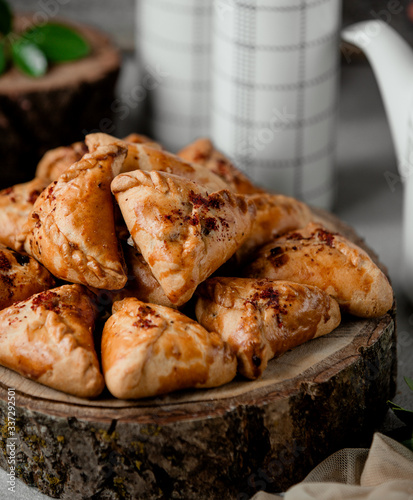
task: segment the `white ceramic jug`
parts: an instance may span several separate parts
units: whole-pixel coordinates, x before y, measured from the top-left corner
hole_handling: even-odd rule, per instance
[[[212,41],[211,135],[218,148],[222,150],[257,183],[268,189],[295,196],[311,204],[329,209],[333,206],[335,191],[335,150],[339,71],[340,63],[339,40],[341,25],[341,0],[244,0],[230,2],[231,7],[225,11],[213,10],[214,35]],[[216,5],[223,0],[215,0]]]
[[[332,208],[335,190],[335,148],[339,66],[339,42],[341,14],[341,0],[138,0],[137,49],[142,67],[158,68],[163,76],[147,93],[151,101],[149,122],[156,139],[174,152],[202,134],[211,137],[214,143],[257,183],[268,189],[295,196],[322,208]]]
[[[361,49],[369,60],[377,78],[389,123],[397,157],[399,173],[404,185],[403,242],[403,270],[404,288],[409,298],[413,302],[413,50],[395,30],[381,20],[361,22],[346,28],[342,31],[342,38]]]

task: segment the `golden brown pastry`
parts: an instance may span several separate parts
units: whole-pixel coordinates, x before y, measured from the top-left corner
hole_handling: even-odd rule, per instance
[[[197,182],[203,186],[210,192],[228,188],[228,185],[218,176],[206,168],[202,166],[185,162],[177,156],[146,144],[140,144],[126,143],[106,134],[91,134],[86,137],[86,143],[91,151],[103,144],[119,144],[128,147],[128,154],[122,169],[122,173],[138,170],[151,171],[161,171],[181,176],[193,181]]]
[[[105,324],[102,337],[102,366],[107,387],[115,397],[124,399],[154,396],[188,388],[204,388],[220,386],[232,380],[236,373],[236,358],[229,348],[216,333],[209,333],[197,323],[175,310],[157,305],[144,303],[134,298],[128,298],[113,305],[113,314]]]
[[[55,281],[53,277],[44,267],[31,257],[19,253],[0,245],[0,310],[5,308],[18,301],[24,300],[36,293],[47,290],[55,286]]]
[[[0,243],[18,251],[22,250],[26,236],[25,231],[25,225],[32,210],[34,203],[44,189],[49,184],[46,180],[36,178],[31,181],[13,186],[0,191]]]
[[[139,153],[139,169],[149,171],[159,171],[181,176],[185,178],[198,183],[210,192],[217,191],[223,189],[228,189],[228,184],[217,175],[206,168],[196,164],[192,164],[184,161],[174,154],[152,148],[144,145],[137,146]]]
[[[83,159],[73,165],[43,192],[36,202],[28,222],[28,234],[25,245],[25,250],[39,261],[58,278],[103,289],[121,289],[126,283],[127,279],[123,266],[123,260],[115,232],[113,206],[110,188],[110,183],[121,167],[126,153],[125,149],[115,145],[100,148],[94,153],[86,154]]]
[[[86,136],[85,140],[90,152],[94,152],[97,148],[114,144],[126,148],[128,152],[124,161],[121,172],[125,172],[132,171],[139,168],[139,152],[138,145],[147,144],[153,148],[161,148],[157,143],[145,141],[143,136],[138,136],[134,133],[132,138],[136,140],[128,142],[126,139],[122,140],[108,134],[102,133],[94,133]]]
[[[337,302],[318,288],[289,282],[263,279],[259,280],[244,278],[210,278],[198,288],[197,293],[199,297],[196,307],[196,315],[199,323],[209,331],[216,331],[231,347],[238,357],[238,371],[247,378],[254,379],[261,375],[267,366],[269,360],[309,340],[329,333],[340,324],[340,311]]]
[[[149,266],[140,253],[133,247],[129,245],[125,245],[124,248],[125,261],[128,269],[128,281],[127,285],[123,290],[127,295],[124,297],[135,297],[142,301],[174,308],[175,306],[166,296],[162,288],[154,276]]]
[[[224,190],[208,195],[206,190],[195,183],[181,177],[160,172],[135,171],[117,176],[112,183],[112,190],[117,200],[136,247],[140,251],[169,300],[177,306],[182,305],[190,299],[198,285],[234,254],[250,232],[255,214],[255,206],[243,196]]]
[[[134,297],[145,302],[161,305],[168,307],[176,308],[176,306],[168,299],[163,290],[155,278],[149,266],[146,262],[141,254],[133,247],[127,244],[123,244],[123,250],[125,261],[128,271],[128,281],[124,288],[112,291],[90,288],[98,297],[98,301],[104,304],[112,304],[116,301],[120,301],[128,297]]]
[[[137,151],[133,146],[143,144],[155,149],[162,149],[162,146],[148,137],[143,135],[134,133],[130,134],[124,138],[120,139],[114,136],[104,133],[98,132],[96,133],[88,134],[85,139],[86,144],[91,152],[102,146],[114,144],[118,143],[122,143],[126,144],[129,148],[128,156],[130,156],[132,152]]]
[[[128,153],[120,173],[124,173],[136,170],[152,170],[163,171],[184,177],[199,183],[206,187],[210,191],[216,191],[229,187],[220,178],[203,167],[196,165],[191,165],[180,160],[177,156],[162,150],[160,145],[143,136],[136,134],[132,134],[123,140],[118,139],[110,135],[102,133],[96,133],[86,136],[85,140],[91,152],[95,151],[99,147],[114,144],[128,149]],[[123,219],[116,218],[116,226],[119,239],[127,239],[127,230],[125,233]]]
[[[265,277],[280,280],[287,280],[317,286],[335,298],[343,310],[360,317],[374,317],[383,315],[392,307],[393,299],[392,288],[383,272],[378,268],[365,251],[339,234],[325,230],[321,225],[311,223],[298,231],[288,233],[265,246],[258,252],[257,257],[244,271],[244,276],[259,278]]]
[[[159,149],[163,149],[161,145],[150,138],[144,135],[135,133],[132,133],[122,139],[127,143],[140,144],[145,144],[153,148]]]
[[[45,153],[45,154],[38,164],[36,171],[36,177],[47,180],[47,185],[58,179],[59,176],[63,173],[74,163],[80,160],[88,151],[87,146],[82,142],[78,142],[69,146],[56,148]]]
[[[240,263],[245,262],[257,249],[275,238],[289,231],[304,227],[312,220],[312,213],[309,207],[305,204],[291,197],[278,194],[254,194],[248,196],[255,204],[257,213],[252,230],[250,235],[242,246],[237,252],[237,261]]]
[[[94,346],[92,333],[95,319],[95,310],[91,301],[83,288],[78,285],[66,285],[61,287],[34,295],[30,299],[15,304],[0,312],[0,364],[17,372],[26,377],[48,386],[79,397],[97,397],[103,389],[104,383]]]
[[[243,194],[264,193],[265,191],[252,183],[247,176],[235,167],[229,159],[220,152],[216,150],[212,142],[206,138],[200,138],[187,146],[178,152],[178,156],[184,160],[193,163],[201,165],[205,167],[217,175],[227,183],[229,189],[237,193]]]

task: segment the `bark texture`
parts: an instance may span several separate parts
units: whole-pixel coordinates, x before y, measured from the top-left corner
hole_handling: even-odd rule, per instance
[[[85,134],[97,127],[113,127],[111,105],[114,100],[114,91],[120,65],[119,55],[106,36],[91,28],[82,26],[78,28],[89,41],[92,48],[91,55],[82,60],[53,66],[43,78],[35,79],[23,75],[13,68],[0,77],[0,153],[2,160],[2,167],[0,177],[0,189],[33,178],[36,165],[41,157],[47,150],[72,143],[83,139]],[[28,18],[20,17],[17,23],[24,24]]]
[[[0,456],[0,466],[7,470],[7,389],[12,386],[16,389],[17,476],[54,498],[107,500],[214,499],[247,500],[260,489],[270,492],[283,491],[303,478],[314,466],[333,452],[344,447],[368,446],[374,431],[387,411],[386,401],[395,394],[396,366],[395,309],[381,318],[367,320],[344,318],[342,325],[329,335],[315,339],[271,361],[262,379],[251,382],[239,379],[221,388],[204,391],[188,391],[141,401],[118,401],[106,394],[94,401],[78,399],[29,381],[4,368],[0,368],[0,429],[2,433]],[[340,224],[342,230],[357,240],[349,228]]]

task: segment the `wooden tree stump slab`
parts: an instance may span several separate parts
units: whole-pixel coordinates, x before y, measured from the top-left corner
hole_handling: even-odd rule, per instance
[[[27,181],[33,178],[37,163],[43,154],[50,149],[85,139],[85,131],[89,132],[100,126],[103,131],[113,131],[112,113],[111,106],[115,98],[114,91],[120,67],[120,56],[118,51],[111,43],[107,36],[93,28],[85,26],[76,26],[77,30],[88,40],[91,46],[91,54],[85,58],[77,61],[52,66],[44,77],[36,79],[24,75],[14,68],[10,68],[6,74],[0,76],[0,152],[2,160],[2,168],[0,174],[0,188],[8,187],[16,183]],[[23,30],[30,25],[31,16],[18,16],[16,20],[17,29]]]
[[[386,400],[394,395],[396,370],[396,337],[394,311],[380,318],[368,320],[345,317],[341,326],[327,336],[315,339],[271,361],[262,378],[255,381],[238,379],[218,389],[187,391],[140,401],[115,400],[107,392],[97,400],[84,400],[44,387],[4,368],[0,368],[0,423],[2,430],[0,465],[8,471],[6,448],[7,430],[7,396],[9,386],[16,390],[17,412],[16,434],[17,476],[54,498],[87,499],[227,499],[246,500],[258,490],[282,491],[300,480],[319,462],[333,452],[343,447],[368,445],[374,430],[386,411]],[[341,231],[361,243],[349,228],[339,223]],[[338,224],[336,219],[329,217],[330,223]]]

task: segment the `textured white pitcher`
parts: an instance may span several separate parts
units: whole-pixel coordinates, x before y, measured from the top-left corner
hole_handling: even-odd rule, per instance
[[[140,67],[143,72],[154,72],[162,76],[148,93],[150,103],[149,124],[153,134],[164,146],[173,151],[182,147],[197,137],[209,135],[210,75],[211,20],[212,6],[211,0],[137,0],[136,44]]]
[[[226,3],[233,7],[226,10],[213,8],[214,30],[212,60],[212,111],[211,134],[218,147],[234,159],[237,164],[257,182],[266,188],[295,196],[316,205],[331,209],[334,196],[334,165],[339,63],[339,33],[342,3],[338,0],[241,0]],[[224,0],[215,0],[215,6],[222,4]]]
[[[138,0],[137,47],[142,66],[159,67],[164,76],[148,94],[151,100],[150,122],[155,137],[167,147],[175,151],[198,136],[210,136],[218,147],[256,182],[269,189],[293,195],[315,205],[331,209],[334,196],[334,167],[339,61],[339,37],[341,0]]]

